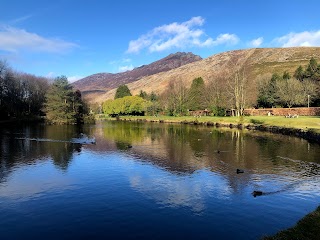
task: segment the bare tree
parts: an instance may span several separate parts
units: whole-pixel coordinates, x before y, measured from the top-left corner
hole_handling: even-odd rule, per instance
[[[226,93],[226,88],[225,83],[227,79],[226,78],[226,72],[221,72],[213,76],[209,77],[208,83],[207,83],[203,97],[206,104],[211,110],[215,114],[219,114],[219,109],[223,109],[228,107],[228,100],[227,102],[228,97]]]
[[[180,78],[179,80],[171,80],[167,88],[167,89],[161,97],[161,101],[163,106],[169,113],[169,115],[183,115],[186,113],[188,100],[188,90],[185,86],[185,85]]]
[[[278,81],[276,84],[277,88],[277,95],[280,101],[285,105],[290,108],[294,105],[302,105],[305,101],[307,96],[304,90],[303,83],[296,79],[292,78],[291,79]]]
[[[236,116],[242,116],[246,105],[247,105],[248,95],[249,94],[248,89],[248,79],[245,73],[244,69],[237,68],[232,76],[229,80],[228,83],[228,87],[229,93],[231,98],[230,99],[232,103],[233,108],[234,106]]]

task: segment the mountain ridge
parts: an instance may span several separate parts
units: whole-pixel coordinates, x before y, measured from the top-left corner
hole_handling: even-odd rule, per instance
[[[132,70],[119,73],[97,73],[84,78],[77,81],[71,84],[75,87],[73,88],[79,89],[88,100],[94,99],[96,95],[99,95],[119,86],[124,84],[128,84],[132,82],[136,81],[144,77],[163,72],[194,62],[198,61],[203,59],[201,57],[190,52],[187,53],[183,52],[178,52],[169,55],[161,59],[146,65],[143,65]]]
[[[133,95],[139,94],[140,89],[149,93],[153,91],[159,94],[165,91],[170,81],[183,80],[185,86],[189,88],[194,78],[201,77],[207,82],[214,78],[219,78],[223,74],[225,78],[231,77],[235,70],[240,67],[245,69],[248,78],[252,81],[256,79],[260,75],[268,73],[276,73],[283,74],[284,71],[288,71],[292,76],[298,65],[306,66],[312,57],[319,61],[320,59],[320,47],[293,47],[289,48],[255,48],[239,50],[235,50],[219,53],[198,61],[184,65],[175,69],[144,77],[134,82],[127,84],[130,90]],[[100,103],[108,99],[113,99],[116,89],[112,89],[107,92],[96,97],[95,102]]]

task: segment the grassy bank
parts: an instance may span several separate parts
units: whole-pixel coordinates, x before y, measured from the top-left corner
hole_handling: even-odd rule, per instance
[[[236,125],[243,124],[244,126],[257,125],[272,126],[288,128],[308,130],[311,130],[315,132],[320,133],[320,117],[307,117],[291,118],[287,118],[279,116],[255,116],[233,117],[201,117],[197,118],[190,116],[175,117],[169,116],[121,116],[120,119],[123,120],[135,121],[136,120],[143,120],[153,122],[165,122],[174,123],[189,122],[210,123],[226,125],[232,124]],[[103,115],[99,115],[98,119],[103,120],[112,120],[111,118]]]
[[[320,235],[320,205],[315,211],[307,215],[297,223],[297,225],[292,228],[282,231],[271,237],[265,237],[264,240],[291,240],[295,239],[304,240],[312,240],[319,239]]]

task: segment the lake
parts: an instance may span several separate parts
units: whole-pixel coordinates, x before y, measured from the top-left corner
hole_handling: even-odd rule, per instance
[[[201,126],[161,124],[157,123],[104,122],[85,126],[5,125],[0,127],[0,227],[1,239],[202,239],[258,239],[294,225],[302,217],[316,208],[320,202],[320,145],[299,138],[244,130],[220,129]],[[96,144],[81,144],[84,135],[96,138]],[[253,191],[262,191],[262,196],[253,196]],[[242,169],[243,173],[237,173],[237,169]]]

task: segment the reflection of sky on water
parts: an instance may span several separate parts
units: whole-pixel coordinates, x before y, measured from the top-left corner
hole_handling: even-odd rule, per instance
[[[161,169],[154,168],[154,166],[145,166],[145,172],[152,172],[152,174],[144,174],[143,172],[137,171],[129,175],[131,187],[136,190],[165,207],[187,207],[196,213],[200,213],[206,209],[206,199],[207,198],[213,195],[219,199],[225,199],[229,198],[231,190],[226,180],[219,176],[205,170],[201,170],[196,172],[191,175],[176,175]]]
[[[320,195],[319,182],[320,170],[318,157],[320,153],[318,146],[307,144],[303,141],[276,136],[280,141],[275,141],[273,135],[255,138],[240,132],[236,134],[226,132],[208,134],[208,129],[203,130],[190,127],[155,125],[151,128],[147,124],[137,128],[121,123],[122,128],[118,128],[118,122],[107,128],[94,126],[86,131],[87,136],[96,136],[97,144],[80,146],[69,143],[29,141],[10,141],[8,133],[1,139],[4,150],[0,152],[0,213],[13,218],[12,223],[22,225],[23,210],[41,225],[43,219],[50,219],[50,214],[58,219],[66,219],[65,210],[70,217],[66,222],[81,218],[73,227],[78,230],[78,223],[85,225],[92,223],[92,230],[96,231],[96,223],[105,231],[104,224],[108,223],[111,230],[113,221],[129,226],[142,226],[146,221],[150,222],[149,228],[157,226],[161,227],[172,220],[180,232],[187,228],[191,231],[211,233],[220,231],[221,236],[225,236],[224,229],[236,229],[242,234],[239,238],[244,239],[253,228],[255,236],[288,227],[319,204]],[[72,139],[77,132],[55,126],[47,126],[43,130],[41,137],[45,139]],[[260,190],[267,194],[255,198],[250,194],[255,190]],[[237,167],[245,170],[243,174],[236,174]],[[37,137],[36,131],[25,136]],[[4,225],[8,218],[3,217],[0,221]],[[53,217],[48,226],[56,223]]]
[[[61,177],[61,172],[57,170],[49,159],[44,160],[46,161],[37,162],[37,164],[27,165],[15,169],[11,174],[8,179],[0,185],[0,197],[7,198],[17,201],[27,201],[34,198],[42,196],[48,192],[63,191],[67,190],[72,188],[72,179],[65,177]]]

